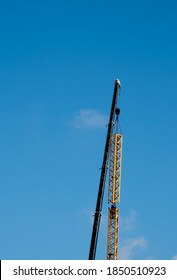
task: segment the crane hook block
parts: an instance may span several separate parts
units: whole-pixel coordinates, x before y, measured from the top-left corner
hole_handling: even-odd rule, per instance
[[[117,116],[120,114],[120,109],[118,108],[116,108],[115,112]]]

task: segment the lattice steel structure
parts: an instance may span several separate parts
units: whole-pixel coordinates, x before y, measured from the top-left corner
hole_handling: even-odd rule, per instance
[[[118,258],[118,236],[119,214],[119,210],[117,206],[120,202],[120,190],[121,180],[122,158],[122,135],[116,133],[111,136],[110,148],[109,165],[109,176],[108,197],[108,204],[112,206],[108,206],[108,224],[107,245],[107,260],[117,260]]]

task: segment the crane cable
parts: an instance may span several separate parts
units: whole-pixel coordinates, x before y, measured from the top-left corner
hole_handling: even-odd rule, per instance
[[[118,105],[117,103],[116,115],[114,127],[115,127],[115,133],[118,133],[120,129],[120,134],[122,134],[122,131],[119,118],[120,112],[120,108],[119,110],[120,106],[120,93],[119,91]]]

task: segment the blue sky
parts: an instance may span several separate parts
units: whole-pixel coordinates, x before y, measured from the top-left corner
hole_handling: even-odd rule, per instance
[[[123,259],[177,259],[177,221],[177,178],[176,174],[177,160],[177,116],[176,112],[177,94],[177,5],[175,1],[143,1],[89,0],[47,1],[36,0],[26,1],[7,1],[0,2],[0,144],[0,187],[1,191],[0,202],[0,259],[87,259],[88,257],[94,212],[106,134],[106,129],[111,103],[115,78],[120,79],[122,84],[119,103],[121,110],[120,122],[123,133],[123,159],[120,214],[119,257]],[[106,259],[107,206],[107,193],[106,191],[96,259]]]

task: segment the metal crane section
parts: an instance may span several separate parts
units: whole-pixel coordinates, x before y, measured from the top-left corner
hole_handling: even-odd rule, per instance
[[[118,223],[119,213],[119,209],[112,205],[112,206],[108,208],[108,226],[107,243],[107,260],[117,260],[118,258]]]
[[[93,260],[95,259],[97,243],[101,217],[101,215],[103,200],[105,186],[107,169],[107,164],[110,151],[110,140],[113,133],[114,126],[114,122],[115,114],[119,114],[120,110],[116,110],[116,104],[118,99],[120,86],[121,86],[120,81],[117,79],[114,84],[114,89],[112,102],[109,121],[107,130],[107,134],[104,152],[103,160],[100,177],[97,200],[96,205],[95,211],[94,218],[92,233],[90,245],[89,256],[89,260]]]
[[[110,149],[110,153],[109,172],[109,177],[108,196],[108,203],[112,203],[113,204],[118,203],[119,205],[120,201],[120,193],[121,179],[122,159],[122,138],[123,138],[122,134],[120,134],[114,133],[111,138]]]
[[[108,197],[108,204],[112,204],[111,205],[108,209],[108,223],[107,244],[107,260],[117,260],[118,258],[118,236],[119,214],[119,210],[116,205],[120,203],[120,189],[121,179],[122,157],[122,138],[123,138],[122,134],[118,134],[116,133],[111,136],[110,148],[109,165],[109,176]]]

